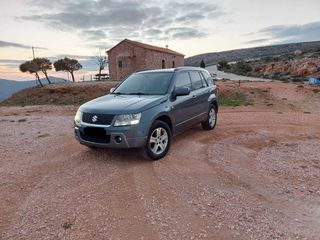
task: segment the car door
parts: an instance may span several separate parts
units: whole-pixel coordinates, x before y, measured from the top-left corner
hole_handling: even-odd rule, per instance
[[[208,110],[208,98],[210,94],[210,90],[208,86],[206,81],[203,78],[199,71],[193,70],[195,71],[189,71],[190,76],[192,84],[192,90],[191,94],[194,100],[194,108],[192,112],[193,112],[194,116],[193,116],[195,121],[203,120],[206,118]]]
[[[192,98],[192,94],[188,94],[190,95],[182,96],[176,96],[172,101],[172,114],[174,122],[175,130],[177,132],[179,132],[191,125],[190,120],[193,116],[194,115],[192,111],[193,111],[195,102],[193,96]],[[175,78],[175,89],[179,87],[188,87],[192,90],[192,86],[190,76],[188,72],[187,71],[183,71],[179,73],[178,73],[176,77]]]

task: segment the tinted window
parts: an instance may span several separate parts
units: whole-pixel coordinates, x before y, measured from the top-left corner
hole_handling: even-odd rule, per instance
[[[209,85],[210,86],[214,85],[214,83],[213,78],[207,73],[209,72],[203,71],[202,72],[203,75],[206,80],[206,81]]]
[[[199,72],[197,73],[201,76],[200,77],[202,80],[204,86],[208,86],[208,84],[206,80],[205,80],[203,75]]]
[[[177,77],[175,82],[175,86],[176,88],[181,87],[189,87],[191,90],[191,82],[188,72],[184,72],[180,73]]]
[[[197,71],[191,71],[190,74],[191,79],[192,83],[193,90],[194,89],[199,89],[205,86],[202,79]]]
[[[130,75],[112,94],[130,94],[134,95],[135,94],[158,95],[162,95],[167,93],[171,80],[173,73],[171,72],[151,72],[147,73],[138,73]]]

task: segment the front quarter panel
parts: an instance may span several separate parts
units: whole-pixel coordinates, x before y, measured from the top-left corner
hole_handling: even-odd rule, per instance
[[[144,123],[149,122],[151,127],[151,125],[157,118],[161,116],[166,115],[170,117],[170,111],[171,107],[169,103],[169,100],[158,105],[143,112],[142,115],[141,122]]]

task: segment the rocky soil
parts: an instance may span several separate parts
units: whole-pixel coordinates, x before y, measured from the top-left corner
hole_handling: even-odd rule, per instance
[[[320,77],[320,59],[318,58],[303,58],[305,59],[294,60],[286,62],[281,62],[271,63],[263,65],[259,71],[261,73],[265,76],[266,75],[272,75],[276,74],[284,76],[288,75],[291,76],[299,76],[306,77],[314,75],[319,75]]]
[[[219,90],[230,91],[239,88],[246,90],[255,102],[253,106],[230,108],[222,107],[215,131],[203,131],[199,125],[176,137],[168,155],[162,160],[154,162],[142,158],[140,152],[135,150],[92,150],[80,145],[73,137],[73,117],[77,106],[50,106],[0,107],[0,239],[192,239],[320,239],[320,94],[316,88],[282,83],[242,83],[240,87],[231,82],[219,83]]]

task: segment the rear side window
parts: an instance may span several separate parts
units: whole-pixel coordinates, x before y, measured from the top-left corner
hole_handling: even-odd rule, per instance
[[[191,78],[192,86],[194,90],[199,89],[206,86],[206,84],[205,84],[203,79],[200,77],[199,72],[195,71],[190,71],[192,72],[189,72]]]
[[[198,72],[198,73],[200,76],[200,77],[202,80],[204,86],[208,86],[208,84],[204,77],[201,73],[202,72]]]
[[[177,77],[175,82],[175,86],[176,88],[181,87],[190,87],[188,88],[192,89],[191,84],[191,82],[188,72],[181,72]]]
[[[214,85],[214,81],[212,77],[207,73],[209,72],[203,71],[201,72],[209,86],[210,86]]]

